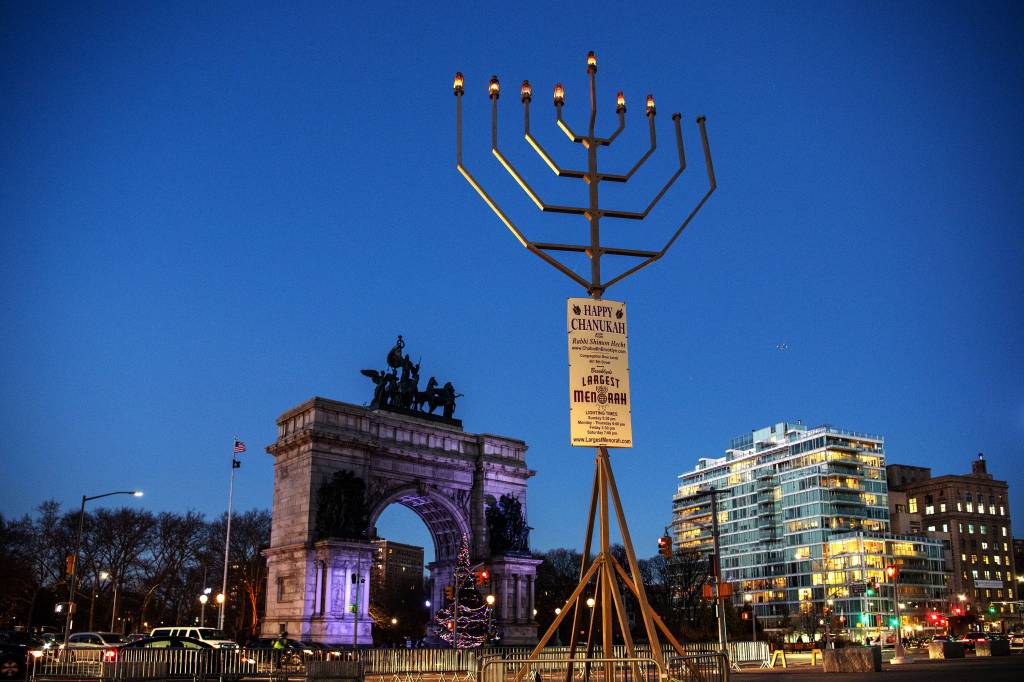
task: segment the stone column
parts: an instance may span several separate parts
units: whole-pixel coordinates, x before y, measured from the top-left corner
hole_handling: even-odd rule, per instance
[[[501,644],[505,646],[529,646],[537,643],[537,624],[532,617],[533,589],[536,569],[542,560],[510,555],[491,556],[489,564],[493,574],[498,581],[496,623],[503,634]]]

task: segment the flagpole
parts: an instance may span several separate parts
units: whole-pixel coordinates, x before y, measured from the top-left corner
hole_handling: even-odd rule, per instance
[[[219,604],[218,629],[223,631],[225,616],[225,606],[227,599],[227,586],[232,513],[233,491],[236,467],[238,469],[240,463],[235,458],[235,453],[239,452],[240,443],[244,452],[244,445],[236,438],[234,442],[232,458],[227,514],[226,533],[221,595],[222,599]]]

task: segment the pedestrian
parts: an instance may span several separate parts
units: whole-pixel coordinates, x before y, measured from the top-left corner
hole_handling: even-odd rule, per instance
[[[279,633],[278,638],[274,640],[272,647],[273,647],[274,669],[280,669],[283,656],[287,646],[287,631],[283,631]]]

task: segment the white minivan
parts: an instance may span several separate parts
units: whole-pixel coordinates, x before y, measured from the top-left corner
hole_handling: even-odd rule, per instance
[[[166,636],[187,637],[199,640],[218,648],[238,648],[238,644],[229,639],[223,631],[215,628],[203,627],[173,626],[175,627],[158,627],[153,629],[150,634],[151,637]]]

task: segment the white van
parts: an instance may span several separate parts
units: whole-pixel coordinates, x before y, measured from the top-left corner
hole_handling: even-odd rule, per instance
[[[153,629],[150,634],[151,637],[166,636],[187,637],[199,640],[218,648],[238,648],[238,644],[229,639],[223,631],[214,628],[204,627],[173,626],[175,627],[158,627]]]

